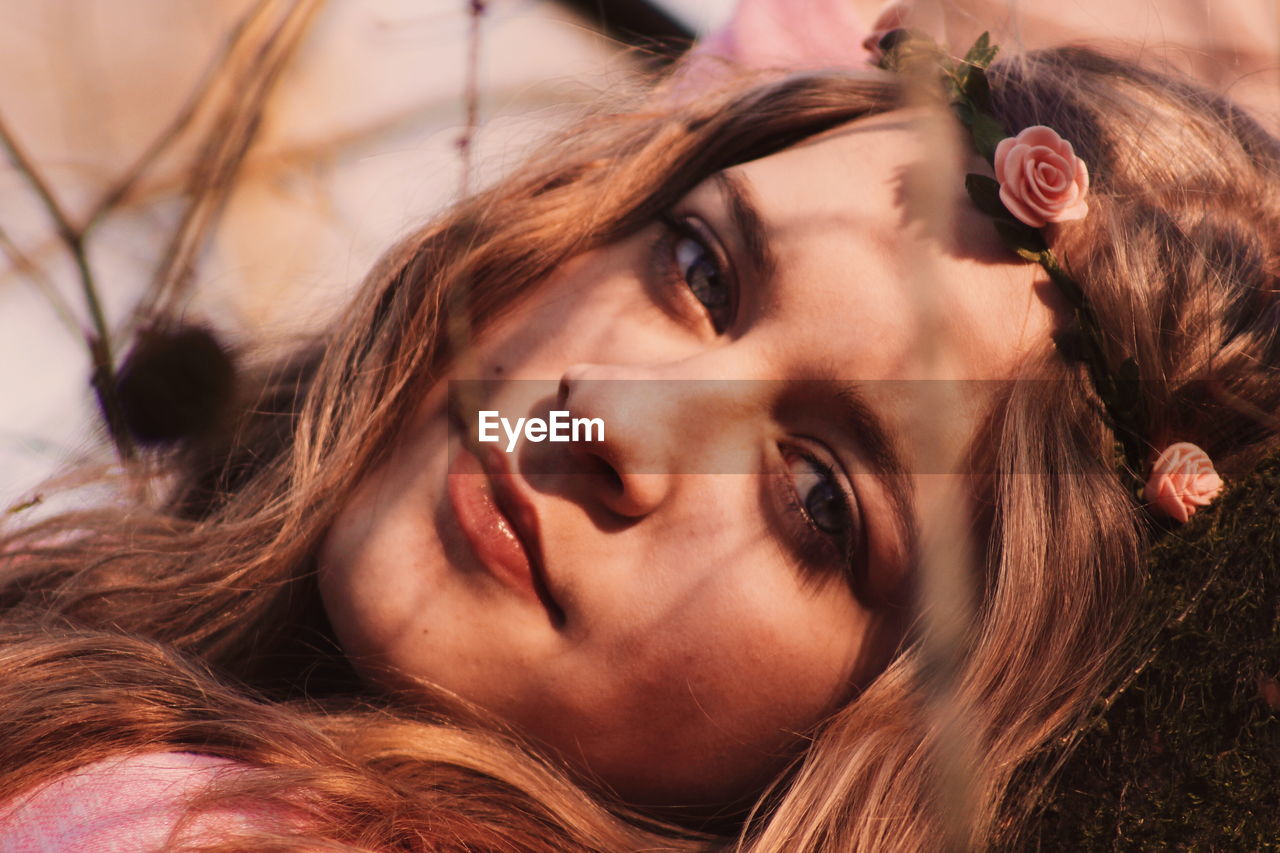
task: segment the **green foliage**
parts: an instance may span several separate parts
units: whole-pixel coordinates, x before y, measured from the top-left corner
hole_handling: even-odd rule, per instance
[[[989,32],[984,31],[967,52],[963,60],[965,64],[984,70],[988,68],[998,53],[998,47],[991,44]]]
[[[950,78],[952,89],[952,104],[958,118],[970,131],[975,150],[989,162],[993,161],[995,150],[1000,141],[1010,135],[1003,125],[991,112],[990,84],[985,73],[998,52],[998,47],[991,45],[988,33],[984,32],[966,54],[962,61],[944,66],[945,75]]]
[[[1140,671],[1095,721],[1059,775],[1052,795],[1022,849],[1045,851],[1280,851],[1280,455],[1273,455],[1251,476],[1230,486],[1215,506],[1201,512],[1185,527],[1171,531],[1156,546],[1150,561],[1144,616],[1134,652]]]
[[[995,219],[1015,221],[999,197],[1000,185],[995,179],[982,175],[971,173],[966,175],[965,182],[967,191],[971,200],[977,209],[984,214]],[[1029,229],[1038,235],[1037,229]]]

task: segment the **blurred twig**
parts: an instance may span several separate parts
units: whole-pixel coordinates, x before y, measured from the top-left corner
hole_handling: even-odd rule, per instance
[[[458,200],[463,204],[472,192],[473,148],[479,121],[479,62],[481,43],[481,27],[487,0],[467,0],[469,15],[468,44],[463,98],[464,104],[464,126],[456,141],[460,159],[460,170]],[[461,288],[453,294],[449,310],[446,314],[445,332],[452,359],[461,360],[472,338],[472,326],[470,314],[470,289]],[[456,393],[466,395],[469,391],[467,385],[460,385],[455,389],[451,384],[450,395]]]
[[[12,239],[4,229],[0,226],[0,251],[7,256],[15,271],[24,276],[34,284],[48,300],[59,319],[73,335],[78,337],[86,334],[70,305],[58,291],[55,286],[34,261],[30,259]]]
[[[87,215],[82,231],[86,236],[105,215],[126,199],[136,184],[172,143],[182,135],[201,111],[222,76],[221,72],[231,56],[240,48],[246,34],[252,30],[252,24],[272,5],[272,0],[258,0],[253,9],[236,22],[183,105],[147,148],[101,197]]]
[[[14,166],[34,190],[53,221],[57,232],[73,257],[93,329],[85,338],[93,366],[92,383],[105,417],[109,434],[122,461],[134,456],[133,444],[124,425],[123,414],[116,391],[116,378],[110,334],[97,292],[91,267],[88,262],[83,231],[74,228],[50,188],[7,126],[0,117],[0,142]]]
[[[270,94],[323,0],[259,0],[235,25],[186,102],[141,155],[97,201],[79,227],[73,224],[45,179],[1,117],[0,145],[44,206],[76,266],[92,328],[83,331],[70,308],[13,241],[0,230],[0,247],[14,265],[44,290],[62,320],[84,338],[93,366],[92,382],[119,457],[127,462],[135,453],[118,397],[113,338],[104,315],[85,243],[91,230],[124,200],[159,158],[209,106],[214,91],[222,92],[222,101],[192,163],[186,189],[187,206],[152,282],[121,333],[126,336],[137,323],[170,311],[191,283],[194,264],[231,191]]]
[[[272,26],[257,19],[260,9],[253,9],[246,18],[245,35],[227,55],[225,76],[229,79],[227,98],[213,122],[197,156],[186,191],[188,202],[180,223],[166,250],[153,281],[133,317],[136,323],[174,308],[190,285],[196,261],[235,184],[236,177],[256,133],[265,103],[323,0],[291,0]]]
[[[481,24],[486,7],[485,0],[469,0],[469,27],[464,102],[465,117],[463,129],[456,143],[461,157],[461,168],[459,198],[465,198],[471,193],[472,158],[474,138],[478,124],[479,112],[479,60],[481,41]]]

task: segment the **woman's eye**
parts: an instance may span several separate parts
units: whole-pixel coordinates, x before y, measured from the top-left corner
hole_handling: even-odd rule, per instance
[[[728,288],[723,279],[714,256],[698,239],[690,237],[680,237],[676,242],[673,250],[678,270],[692,293],[714,319],[725,314],[730,303]]]
[[[688,219],[664,217],[664,222],[669,230],[669,276],[677,286],[684,286],[706,313],[717,333],[723,333],[731,324],[733,312],[734,294],[730,275],[722,258],[709,244],[711,238],[701,235],[701,228]]]
[[[847,546],[853,526],[849,501],[830,468],[809,456],[796,453],[787,453],[785,457],[795,497],[795,505],[812,527],[840,542],[841,546]]]

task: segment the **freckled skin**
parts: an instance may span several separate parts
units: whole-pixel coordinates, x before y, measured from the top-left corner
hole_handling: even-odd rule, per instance
[[[1000,377],[1029,343],[1047,338],[1051,314],[1034,296],[1029,268],[995,262],[978,245],[963,253],[903,223],[901,174],[933,154],[909,113],[893,113],[863,120],[798,147],[734,169],[753,192],[779,260],[770,282],[742,281],[735,327],[722,336],[699,315],[674,312],[655,297],[653,261],[658,225],[572,261],[484,332],[450,378],[498,378],[483,406],[515,419],[535,412],[567,376],[573,416],[602,417],[607,425],[603,450],[545,443],[533,447],[544,462],[556,453],[602,454],[614,476],[557,475],[553,465],[524,470],[524,449],[516,454],[516,480],[536,509],[549,584],[565,613],[564,625],[554,625],[540,603],[516,594],[481,567],[452,522],[444,491],[451,452],[458,448],[446,414],[447,382],[432,388],[388,460],[360,482],[325,540],[320,558],[321,593],[339,639],[359,670],[371,681],[403,688],[423,679],[447,688],[506,719],[637,804],[722,803],[759,789],[801,745],[800,736],[855,694],[887,664],[906,618],[901,532],[880,481],[864,475],[849,478],[867,534],[865,569],[871,594],[855,596],[844,576],[804,571],[772,508],[785,473],[776,448],[794,432],[825,434],[822,405],[777,406],[783,383],[743,384],[753,390],[736,397],[714,392],[713,383],[672,383],[667,394],[638,401],[604,379],[806,379],[839,365],[848,380]],[[936,272],[934,288],[948,319],[941,361],[924,362],[905,259],[925,256]],[[721,195],[708,181],[675,208],[703,219],[735,259],[743,253]],[[761,474],[691,473],[727,440],[749,450]],[[975,428],[969,408],[944,414],[960,442]],[[900,401],[876,399],[877,410],[896,428],[904,422]],[[957,233],[986,236],[990,227],[966,211]],[[936,477],[915,477],[917,494],[940,487]],[[643,428],[627,411],[643,411]]]

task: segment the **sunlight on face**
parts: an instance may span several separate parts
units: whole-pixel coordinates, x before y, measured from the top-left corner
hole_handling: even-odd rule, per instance
[[[451,405],[446,381],[433,388],[387,460],[361,482],[325,540],[320,559],[322,596],[343,647],[367,679],[390,686],[436,683],[506,719],[636,804],[722,803],[760,788],[800,746],[803,735],[884,669],[906,629],[911,591],[905,510],[947,477],[916,474],[923,453],[907,423],[920,414],[892,380],[1001,378],[1024,351],[1047,340],[1051,314],[1033,295],[1031,268],[1004,262],[988,223],[963,205],[945,230],[912,211],[912,186],[926,185],[939,155],[911,113],[868,118],[705,181],[656,223],[624,240],[578,257],[488,329],[449,379],[484,379],[481,396]],[[522,443],[514,454],[473,442],[479,408],[515,418],[561,409],[606,423],[603,443]],[[971,438],[982,401],[968,398],[929,414],[958,447]],[[948,213],[963,198],[962,173],[953,169],[931,203]],[[707,465],[731,447],[732,467]]]

